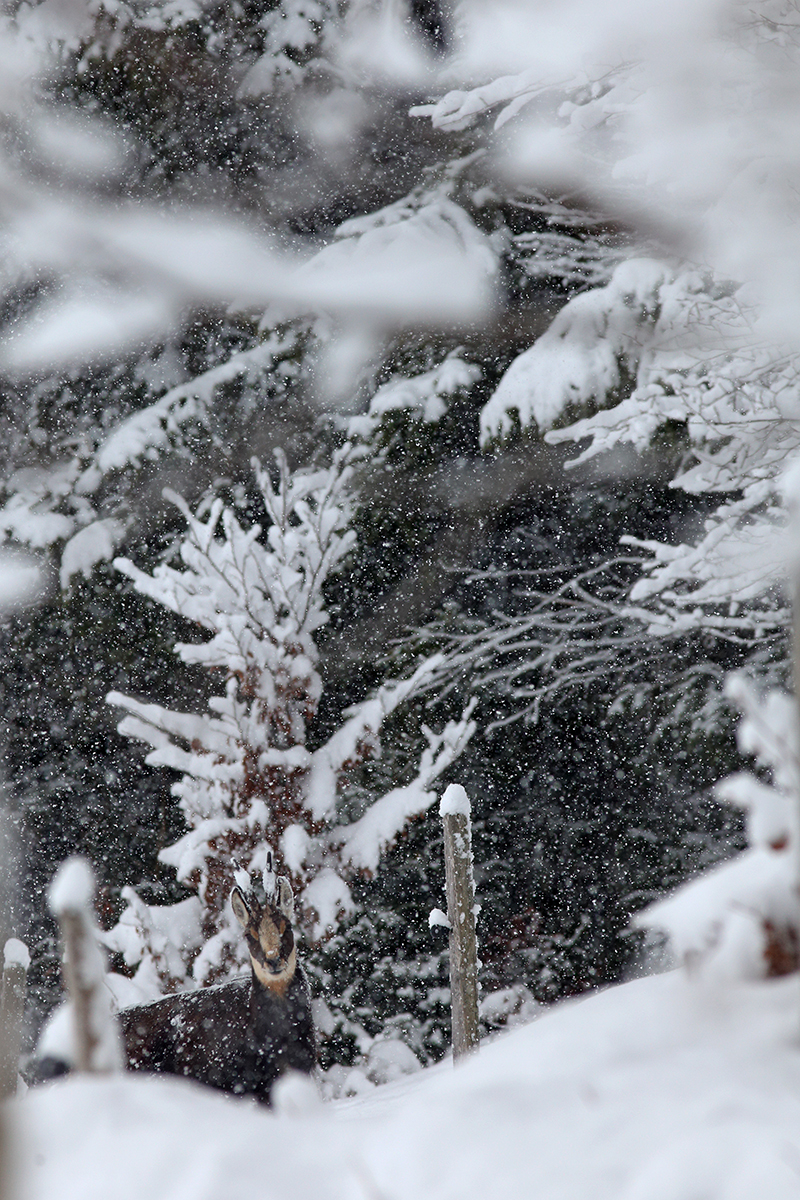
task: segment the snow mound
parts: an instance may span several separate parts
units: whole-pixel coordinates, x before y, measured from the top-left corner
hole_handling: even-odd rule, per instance
[[[514,360],[481,413],[481,436],[485,445],[495,438],[508,436],[513,430],[513,413],[523,428],[536,424],[541,430],[549,430],[572,408],[581,409],[590,402],[597,404],[620,384],[623,371],[633,373],[655,344],[660,345],[675,318],[667,298],[676,285],[671,270],[652,259],[634,259],[618,265],[608,285],[574,296],[558,314],[547,331],[526,351]]]
[[[463,786],[456,784],[450,784],[445,791],[440,802],[440,816],[461,814],[469,818],[471,813],[469,797]]]
[[[94,892],[94,881],[91,869],[86,861],[77,856],[66,861],[61,867],[51,885],[49,893],[49,901],[52,911],[58,915],[67,912],[84,910],[90,908]]]
[[[4,947],[4,965],[20,965],[26,972],[30,966],[30,954],[28,948],[25,943],[16,938],[12,937],[7,940]]]
[[[792,1200],[800,1196],[800,1047],[797,1034],[798,978],[717,989],[694,984],[682,972],[645,979],[559,1006],[534,1023],[499,1038],[455,1071],[448,1063],[369,1091],[353,1100],[326,1105],[288,1095],[276,1114],[175,1079],[119,1077],[102,1080],[75,1077],[33,1090],[15,1108],[22,1148],[26,1200],[142,1200],[252,1200],[319,1200],[371,1195],[400,1200],[481,1200],[493,1196],[535,1196],[541,1200]]]

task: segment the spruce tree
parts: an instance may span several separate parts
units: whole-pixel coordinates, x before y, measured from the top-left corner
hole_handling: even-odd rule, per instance
[[[283,454],[277,454],[277,481],[256,465],[256,478],[268,525],[243,528],[233,510],[216,499],[204,520],[176,497],[187,524],[179,568],[163,563],[149,576],[124,559],[117,562],[139,591],[197,625],[206,639],[175,646],[183,662],[197,664],[222,677],[223,691],[209,699],[207,713],[183,713],[111,692],[108,701],[128,711],[119,731],[152,746],[147,762],[181,773],[174,787],[188,832],[158,856],[194,894],[169,909],[147,907],[131,889],[123,893],[129,905],[107,940],[136,971],[135,983],[141,994],[218,982],[245,965],[246,953],[227,903],[237,867],[262,870],[266,845],[274,846],[282,870],[292,881],[305,934],[312,943],[328,937],[354,908],[349,883],[359,873],[372,872],[411,818],[423,814],[435,798],[431,785],[459,754],[476,728],[467,711],[437,734],[430,732],[414,779],[360,805],[348,796],[347,780],[362,762],[378,754],[381,724],[417,687],[436,662],[424,661],[406,678],[387,681],[349,710],[333,733],[314,746],[312,731],[322,692],[317,635],[326,622],[324,587],[330,574],[341,569],[353,547],[351,482],[356,454],[349,445],[336,453],[331,468],[290,470]]]

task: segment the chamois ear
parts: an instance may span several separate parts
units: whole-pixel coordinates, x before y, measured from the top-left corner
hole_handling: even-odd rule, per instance
[[[289,881],[286,877],[280,876],[277,881],[277,907],[287,918],[290,922],[294,922],[294,898],[292,889]]]
[[[238,886],[234,886],[231,893],[230,900],[232,909],[235,916],[240,925],[245,928],[250,924],[251,918],[251,914],[244,896],[241,890]]]

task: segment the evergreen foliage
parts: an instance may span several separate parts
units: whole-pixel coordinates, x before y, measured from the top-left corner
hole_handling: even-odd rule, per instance
[[[307,937],[318,942],[354,909],[348,882],[357,872],[374,872],[385,849],[395,841],[408,820],[425,811],[436,797],[430,787],[458,756],[474,731],[469,704],[460,720],[448,723],[441,734],[429,733],[414,778],[376,798],[348,794],[347,779],[362,761],[378,754],[381,723],[411,694],[432,665],[424,660],[408,679],[385,682],[370,698],[349,709],[333,734],[314,747],[311,733],[322,690],[316,633],[327,622],[323,586],[352,550],[350,484],[355,454],[349,444],[336,454],[330,469],[291,471],[279,453],[277,484],[264,469],[255,472],[267,517],[266,544],[259,541],[260,525],[244,530],[233,511],[215,499],[205,521],[176,499],[189,528],[181,546],[181,569],[162,564],[149,576],[124,559],[116,561],[138,590],[200,627],[211,638],[176,645],[181,660],[222,676],[225,694],[210,697],[206,714],[182,713],[111,692],[108,701],[128,711],[119,732],[150,744],[148,763],[182,773],[173,789],[188,827],[185,835],[158,855],[195,894],[172,909],[148,909],[130,889],[123,893],[128,905],[107,943],[137,969],[134,986],[142,993],[215,983],[246,965],[246,951],[227,904],[237,867],[257,869],[266,844],[274,845],[294,887]]]
[[[794,361],[705,353],[721,329],[748,325],[747,299],[567,190],[499,173],[486,113],[513,120],[531,93],[530,80],[509,79],[444,100],[434,111],[437,129],[406,109],[430,90],[430,75],[397,89],[343,53],[372,10],[304,0],[259,4],[116,4],[61,39],[47,97],[56,112],[107,119],[129,139],[116,173],[80,179],[80,201],[113,198],[123,228],[131,199],[224,205],[306,252],[299,298],[241,300],[163,259],[170,298],[153,346],[104,351],[114,364],[10,373],[3,383],[5,534],[51,552],[65,592],[9,633],[10,759],[32,898],[68,848],[81,850],[99,866],[111,936],[144,994],[210,982],[242,964],[223,906],[236,855],[249,867],[260,841],[279,841],[315,946],[308,965],[327,1007],[325,1061],[351,1064],[361,1055],[377,1078],[384,1040],[398,1032],[422,1059],[440,1056],[447,1042],[445,950],[427,930],[427,911],[442,904],[438,823],[425,813],[444,744],[422,727],[455,728],[475,687],[481,728],[458,762],[473,803],[487,991],[486,1022],[624,975],[639,951],[623,933],[633,912],[695,868],[732,851],[741,833],[708,797],[708,787],[733,761],[717,684],[731,665],[781,662],[782,599],[754,578],[738,600],[709,550],[772,520]],[[308,464],[342,434],[360,445],[358,482],[325,535],[334,558],[358,541],[345,569],[313,582],[309,549],[325,474]],[[4,314],[22,327],[70,268],[41,254]],[[587,436],[599,452],[656,445],[649,457],[606,457],[568,478],[555,442]],[[606,89],[576,85],[563,108],[571,131],[620,97],[621,74]],[[99,699],[110,686],[128,715],[123,728],[153,750],[145,771],[110,726]],[[352,829],[389,796],[406,797],[388,828],[355,854]],[[437,54],[455,34],[438,4],[410,8]],[[345,730],[349,753],[333,755],[324,806],[315,809],[308,783]],[[85,273],[129,277],[110,254],[103,224]],[[252,482],[250,460],[281,445],[289,464]],[[188,245],[215,252],[220,265],[232,247],[206,224]],[[72,196],[69,186],[31,139],[28,160]],[[448,651],[447,665],[415,676],[420,648]],[[229,569],[241,553],[259,584],[237,589]],[[181,495],[188,537],[161,496],[164,486]],[[131,241],[136,287],[154,269]],[[404,271],[425,262],[423,305]],[[33,965],[56,987],[51,944]],[[767,406],[776,438],[761,440],[755,417]],[[106,565],[121,550],[133,587]],[[708,538],[692,541],[691,520],[711,519]],[[389,725],[376,760],[378,725],[402,700]],[[272,594],[278,562],[289,599]],[[654,651],[646,624],[669,631]],[[743,497],[717,510],[717,490]]]

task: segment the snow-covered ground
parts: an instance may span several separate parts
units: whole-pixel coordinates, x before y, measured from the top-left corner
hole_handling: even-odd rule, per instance
[[[706,985],[677,972],[639,980],[556,1008],[530,1025],[502,1036],[456,1070],[447,1063],[350,1101],[322,1104],[306,1080],[287,1081],[276,1113],[219,1095],[182,1081],[131,1076],[65,1079],[38,1089],[14,1103],[25,1200],[410,1200],[475,1200],[493,1197],[544,1200],[786,1200],[800,1198],[800,983],[796,977],[760,984]]]

